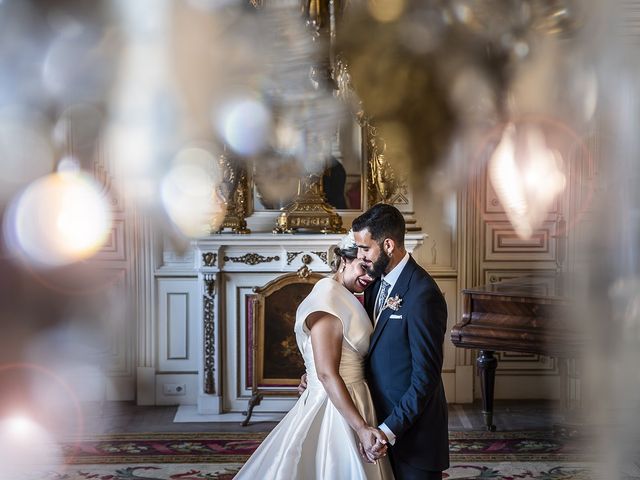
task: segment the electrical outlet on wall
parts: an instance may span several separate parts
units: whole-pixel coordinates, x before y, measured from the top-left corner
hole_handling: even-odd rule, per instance
[[[186,394],[186,384],[163,384],[163,394],[166,395],[172,395],[177,396]]]

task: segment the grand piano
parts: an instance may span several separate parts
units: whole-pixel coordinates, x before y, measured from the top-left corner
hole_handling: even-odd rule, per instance
[[[463,290],[463,314],[460,322],[455,325],[451,332],[451,340],[456,347],[478,349],[477,366],[480,375],[484,418],[488,431],[495,431],[493,420],[493,401],[497,360],[494,355],[495,351],[531,353],[563,358],[577,358],[585,342],[584,333],[577,327],[572,312],[570,296],[566,277],[559,274],[546,276],[528,276]]]

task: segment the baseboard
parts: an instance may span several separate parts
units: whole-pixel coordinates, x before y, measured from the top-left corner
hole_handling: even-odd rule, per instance
[[[221,422],[240,423],[245,419],[245,415],[238,413],[208,414],[200,414],[196,405],[180,405],[177,410],[176,414],[174,418],[174,423],[188,423],[211,422]],[[264,422],[279,422],[284,417],[285,413],[260,413],[254,412],[251,418],[251,423]]]

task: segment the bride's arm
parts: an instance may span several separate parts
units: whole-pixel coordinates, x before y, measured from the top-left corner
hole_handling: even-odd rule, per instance
[[[335,316],[323,312],[319,312],[309,317],[306,322],[311,332],[311,338],[314,360],[318,377],[333,404],[351,427],[355,430],[365,450],[370,451],[378,438],[382,443],[386,442],[384,435],[375,428],[368,425],[356,407],[339,372],[339,367],[341,358],[343,337],[343,326],[341,321]]]

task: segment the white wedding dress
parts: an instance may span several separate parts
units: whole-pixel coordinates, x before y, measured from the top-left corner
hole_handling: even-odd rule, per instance
[[[364,357],[368,350],[372,325],[364,309],[356,297],[339,283],[329,277],[319,281],[298,308],[296,315],[295,331],[297,343],[305,363],[308,387],[294,406],[263,442],[239,472],[234,479],[261,480],[349,480],[394,479],[387,456],[375,464],[365,463],[359,454],[357,436],[329,399],[317,376],[314,361],[310,333],[305,322],[312,312],[323,311],[334,315],[342,320],[344,336],[339,371],[358,410],[369,425],[377,425],[373,404],[364,376]]]

